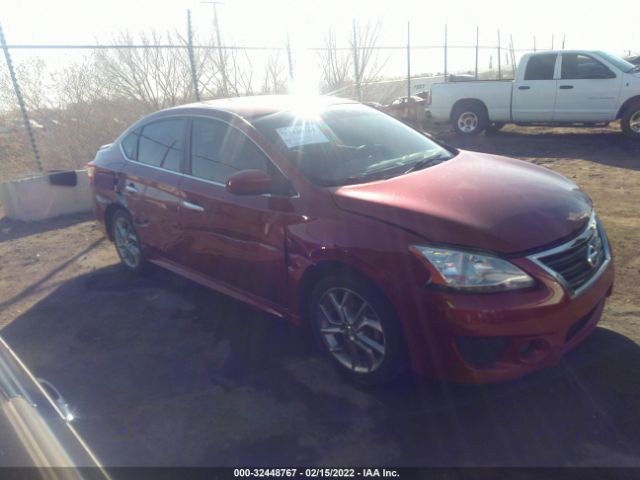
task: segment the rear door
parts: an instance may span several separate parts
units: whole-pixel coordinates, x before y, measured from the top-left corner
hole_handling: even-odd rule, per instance
[[[554,121],[565,122],[592,122],[611,121],[617,116],[618,98],[621,86],[622,77],[593,56],[583,53],[561,53],[561,77],[559,82],[554,117]]]
[[[512,99],[512,122],[550,122],[553,118],[557,89],[557,81],[555,76],[558,56],[555,52],[547,54],[536,54],[529,57],[523,72],[519,71],[519,77],[513,86]]]
[[[277,193],[270,195],[235,195],[228,192],[225,187],[226,180],[230,175],[246,169],[264,170],[274,177],[280,176],[280,184],[285,185],[284,178],[258,146],[241,131],[220,120],[196,116],[190,123],[190,148],[188,158],[188,169],[181,187],[184,197],[180,207],[180,222],[185,236],[184,263],[193,269],[225,287],[281,305],[285,299],[286,277],[285,253],[286,223],[291,220],[291,199]]]
[[[187,119],[178,117],[155,121],[147,124],[133,132],[123,141],[123,149],[128,159],[120,188],[138,234],[147,254],[174,258],[181,234],[178,219],[178,203],[180,199],[180,185],[182,177],[181,169],[184,163],[185,139]]]

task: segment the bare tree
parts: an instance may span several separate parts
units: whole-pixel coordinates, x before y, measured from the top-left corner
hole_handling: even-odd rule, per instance
[[[96,66],[111,95],[117,97],[122,97],[137,101],[150,110],[156,110],[190,101],[193,97],[193,88],[187,49],[152,48],[156,45],[162,43],[162,36],[155,32],[148,35],[144,33],[140,34],[139,43],[150,48],[131,48],[135,41],[134,37],[128,32],[123,32],[113,42],[123,47],[111,50],[101,49],[95,51]],[[169,44],[174,43],[174,36],[168,33],[165,38]]]
[[[320,53],[320,60],[322,76],[321,84],[323,93],[341,93],[346,89],[354,84],[354,76],[362,83],[372,82],[377,80],[381,77],[380,73],[388,61],[388,56],[381,59],[377,45],[381,26],[380,21],[374,24],[367,23],[363,25],[355,24],[355,30],[350,37],[347,48],[339,48],[334,30],[330,30],[325,37],[324,46]],[[357,56],[357,73],[354,64],[354,51]]]
[[[321,88],[324,93],[334,92],[352,84],[351,74],[352,66],[352,57],[350,52],[346,50],[340,50],[337,45],[337,41],[334,30],[330,29],[324,39],[324,48],[320,51],[321,79]]]
[[[46,74],[46,66],[44,60],[39,57],[31,57],[24,61],[15,63],[14,67],[17,79],[28,111],[37,111],[52,105],[54,101],[51,97],[50,79]],[[8,70],[3,62],[2,69],[0,69],[0,106],[6,109],[11,109],[18,105],[14,89],[9,76]]]
[[[203,95],[213,98],[218,98],[228,96],[252,95],[254,91],[253,86],[253,63],[246,49],[238,48],[225,48],[220,56],[217,51],[217,47],[212,46],[203,54],[200,75]]]
[[[287,80],[286,67],[281,61],[281,52],[279,51],[269,56],[265,69],[265,75],[261,93],[274,93],[276,94],[285,93],[287,89]]]
[[[362,83],[372,82],[381,78],[380,73],[388,61],[388,55],[385,59],[380,57],[377,45],[381,28],[381,23],[379,21],[374,24],[368,22],[364,25],[356,24],[355,32],[353,34],[350,41],[350,48],[357,47],[358,65],[358,77]]]
[[[236,96],[245,95],[253,95],[253,64],[251,58],[248,54],[247,50],[243,49],[229,49],[226,56],[225,63],[227,70],[226,74],[228,83],[229,93]]]

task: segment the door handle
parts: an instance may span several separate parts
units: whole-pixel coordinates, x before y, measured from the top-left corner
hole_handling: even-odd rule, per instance
[[[532,87],[528,86],[519,86],[519,88],[518,86],[519,90],[528,90]]]
[[[134,183],[129,183],[125,186],[125,190],[128,192],[133,193],[137,193],[138,191]]]
[[[181,204],[184,208],[197,212],[204,212],[205,209],[201,206],[195,203],[190,202],[182,199]]]
[[[563,89],[572,89],[575,87],[572,85],[562,85],[558,88]]]

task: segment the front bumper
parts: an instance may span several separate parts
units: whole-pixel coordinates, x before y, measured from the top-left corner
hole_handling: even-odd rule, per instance
[[[537,279],[538,285],[533,289],[514,292],[473,295],[450,291],[437,291],[428,287],[411,291],[412,301],[403,303],[398,308],[404,324],[413,371],[449,381],[467,383],[485,383],[509,380],[558,363],[561,357],[587,337],[594,329],[602,314],[606,298],[612,293],[614,277],[613,260],[609,261],[599,274],[580,295],[574,295],[547,270],[526,258],[512,261]]]

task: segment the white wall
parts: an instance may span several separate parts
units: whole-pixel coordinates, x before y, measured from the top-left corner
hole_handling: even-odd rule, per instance
[[[78,181],[75,187],[51,185],[46,175],[41,175],[19,179],[15,179],[0,183],[0,199],[4,208],[5,216],[12,219],[24,221],[38,221],[56,217],[62,215],[90,211],[92,207],[92,194],[89,184],[86,170],[76,170]]]

